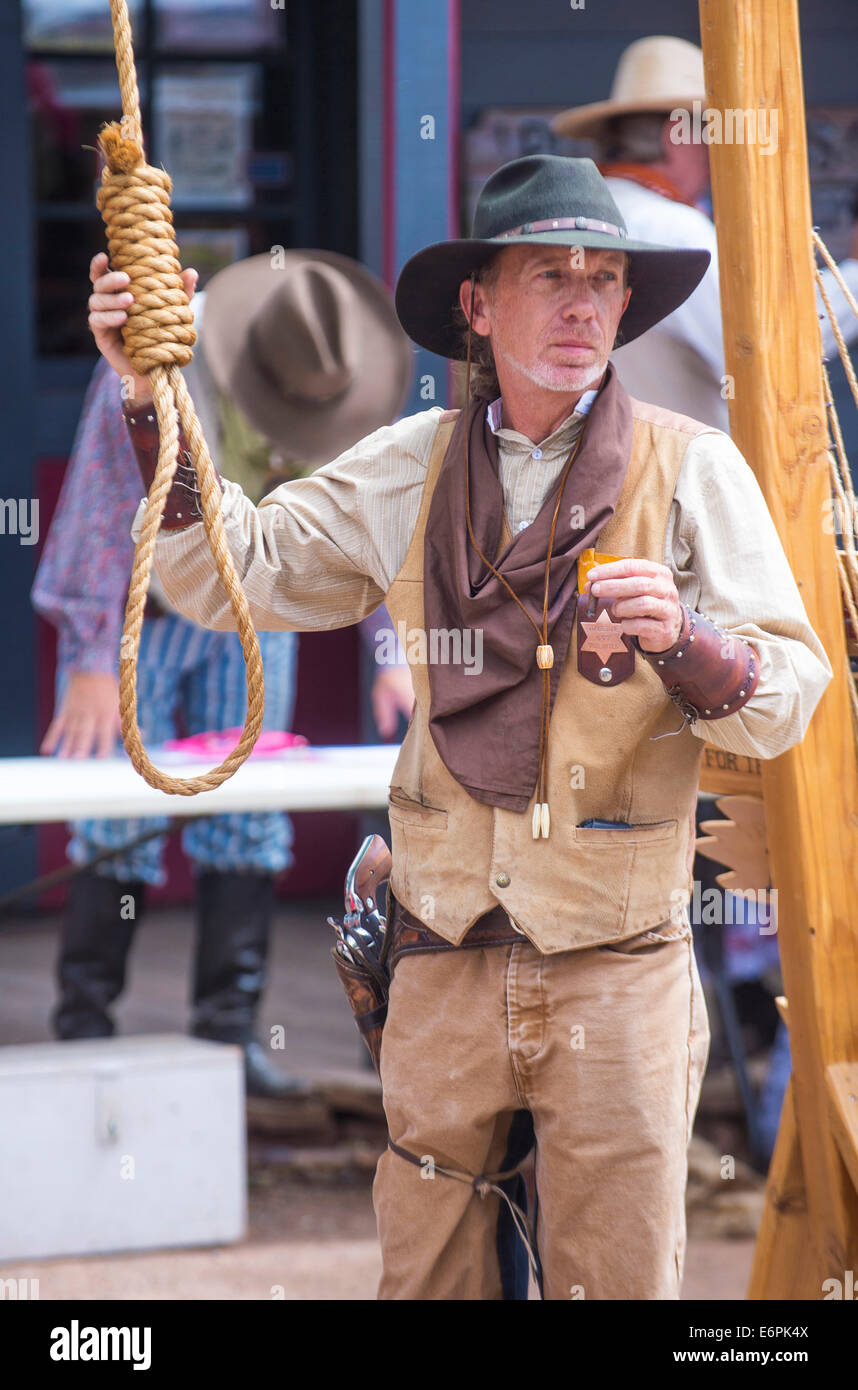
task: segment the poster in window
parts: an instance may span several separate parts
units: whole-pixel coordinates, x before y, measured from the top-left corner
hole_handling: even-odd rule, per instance
[[[251,64],[167,72],[156,78],[154,128],[157,161],[169,171],[173,183],[172,200],[175,209],[246,207],[252,200],[252,185],[248,176],[248,159],[251,148],[257,69]]]

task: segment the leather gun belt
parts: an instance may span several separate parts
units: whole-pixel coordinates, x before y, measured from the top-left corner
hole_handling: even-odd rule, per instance
[[[455,945],[435,933],[397,901],[388,888],[389,912],[392,928],[388,965],[391,975],[399,957],[405,954],[519,944],[528,939],[525,934],[515,927],[506,911],[499,905],[481,916],[469,929],[460,943]]]

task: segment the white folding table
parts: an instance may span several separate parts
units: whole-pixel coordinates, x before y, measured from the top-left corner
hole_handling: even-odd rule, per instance
[[[34,824],[96,817],[101,818],[174,816],[195,817],[231,812],[384,809],[399,745],[306,747],[263,756],[253,755],[218,788],[191,796],[164,793],[147,785],[125,756],[82,759],[47,757],[0,758],[0,824]],[[187,754],[148,749],[153,764],[174,776],[195,777],[216,764],[217,758],[189,758]]]

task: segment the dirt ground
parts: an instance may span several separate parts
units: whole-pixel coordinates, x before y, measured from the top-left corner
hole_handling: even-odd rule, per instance
[[[374,1300],[381,1268],[371,1201],[371,1161],[351,1171],[318,1169],[311,1179],[296,1175],[293,1147],[279,1146],[268,1137],[250,1143],[249,1216],[246,1238],[234,1246],[97,1255],[0,1265],[0,1278],[37,1279],[40,1299],[337,1300]],[[286,1027],[284,1066],[310,1079],[327,1072],[351,1073],[359,1084],[368,1081],[362,1048],[329,959],[330,931],[323,923],[336,903],[315,902],[280,907],[272,945],[271,977],[261,1023],[263,1033],[274,1024]],[[122,1033],[182,1033],[186,1027],[186,995],[192,944],[192,920],[187,910],[155,911],[139,925],[129,985],[117,1015]],[[5,983],[0,1045],[48,1040],[58,919],[23,917],[4,923],[0,932],[0,972]],[[754,1248],[753,1231],[759,1204],[759,1180],[747,1183],[749,1204],[721,1225],[738,1233],[727,1239],[712,1233],[712,1224],[691,1211],[683,1299],[743,1300]],[[713,1077],[706,1082],[717,1098],[715,1122],[724,1130],[724,1114],[730,1111],[730,1077]],[[711,1215],[711,1206],[697,1194],[697,1206]]]

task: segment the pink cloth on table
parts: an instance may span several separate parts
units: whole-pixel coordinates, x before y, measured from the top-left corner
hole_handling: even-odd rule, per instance
[[[164,749],[205,756],[226,756],[239,742],[242,731],[241,725],[229,729],[205,731],[182,739],[166,740],[163,745]],[[306,737],[286,731],[262,730],[250,756],[269,756],[279,753],[284,749],[308,746],[310,742]]]

